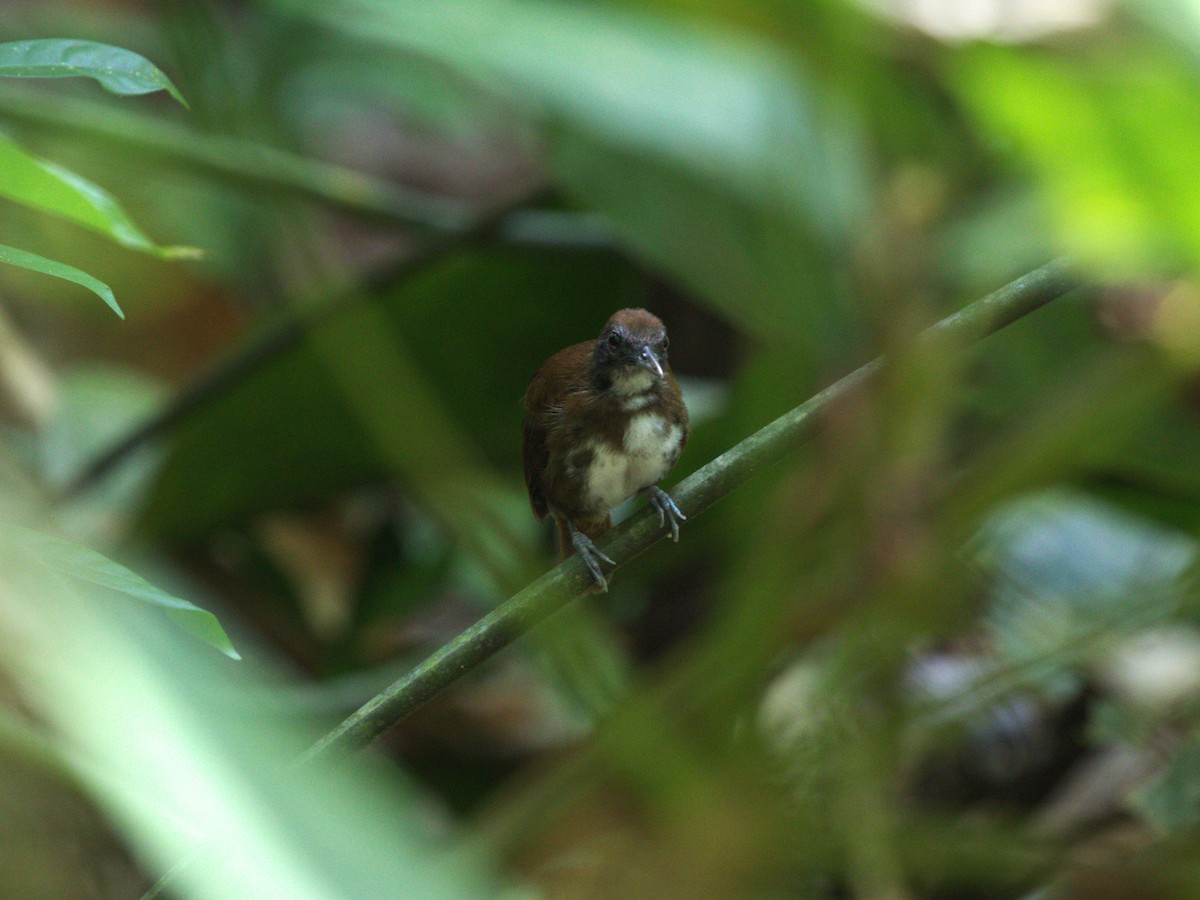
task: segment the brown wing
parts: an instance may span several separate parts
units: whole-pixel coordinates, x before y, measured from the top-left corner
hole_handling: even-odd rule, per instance
[[[523,425],[523,453],[525,480],[532,509],[539,522],[549,513],[541,481],[548,459],[546,443],[546,430],[540,427],[536,418],[527,411]]]
[[[574,345],[559,352],[546,361],[530,383],[525,396],[525,414],[523,426],[523,455],[525,479],[533,512],[539,521],[545,518],[549,510],[543,479],[549,460],[548,435],[561,411],[565,397],[577,384],[580,372],[584,371],[595,342],[589,341]]]

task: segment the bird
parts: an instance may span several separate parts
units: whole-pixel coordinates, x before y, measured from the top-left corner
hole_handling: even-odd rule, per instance
[[[673,541],[679,541],[679,525],[687,519],[671,497],[658,486],[677,461],[688,439],[688,413],[678,384],[668,364],[668,337],[662,320],[643,309],[622,309],[611,316],[596,339],[574,344],[551,356],[534,375],[524,397],[523,446],[524,474],[532,509],[539,522],[551,515],[556,523],[560,558],[578,554],[594,580],[598,593],[609,587],[600,563],[616,564],[595,546],[594,541],[612,527],[611,511],[635,494],[642,494],[658,513],[660,526],[670,528]]]

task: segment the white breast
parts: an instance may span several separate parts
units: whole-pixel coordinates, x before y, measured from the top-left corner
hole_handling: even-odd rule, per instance
[[[640,367],[636,367],[631,370],[619,373],[614,379],[611,390],[620,397],[630,397],[636,395],[645,395],[654,383],[654,375],[647,369]]]
[[[587,470],[588,504],[611,510],[642,489],[658,482],[666,475],[678,457],[682,434],[680,427],[669,423],[659,414],[646,414],[633,417],[626,430],[623,451],[617,451],[605,444],[592,444],[593,458]]]

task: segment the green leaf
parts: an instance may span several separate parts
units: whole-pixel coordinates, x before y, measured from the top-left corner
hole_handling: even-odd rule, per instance
[[[11,246],[0,245],[0,264],[6,264],[39,272],[73,282],[89,289],[102,299],[121,319],[125,318],[110,288],[102,282],[81,270]]]
[[[14,544],[25,547],[43,565],[52,570],[89,583],[113,590],[160,610],[186,632],[235,659],[241,659],[214,614],[158,588],[125,567],[90,549],[67,540],[14,525],[0,525],[0,532]]]
[[[993,47],[976,47],[962,53],[955,72],[954,85],[986,135],[1024,172],[1033,175],[1046,209],[1069,248],[1084,261],[1101,270],[1123,274],[1166,263],[1200,260],[1200,186],[1191,164],[1192,150],[1200,140],[1200,99],[1195,92],[1193,69],[1167,54],[1128,49],[1098,58],[1066,58]]]
[[[131,51],[98,42],[63,39],[44,39],[0,43],[0,76],[33,78],[92,77],[107,90],[117,95],[140,95],[165,90],[186,108],[186,100],[165,74],[145,58]]]
[[[0,171],[4,171],[4,178],[0,180],[0,195],[19,203],[64,218],[105,235],[123,246],[168,259],[197,257],[201,253],[195,248],[156,245],[132,222],[113,196],[99,186],[79,175],[50,162],[39,159],[27,153],[6,137],[0,134]]]

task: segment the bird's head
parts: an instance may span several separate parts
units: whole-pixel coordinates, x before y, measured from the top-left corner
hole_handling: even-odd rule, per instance
[[[664,377],[667,367],[668,338],[664,324],[657,317],[642,309],[623,309],[614,314],[606,324],[596,343],[592,359],[593,374],[601,380],[608,383],[619,393],[633,394],[646,390],[656,381]]]

